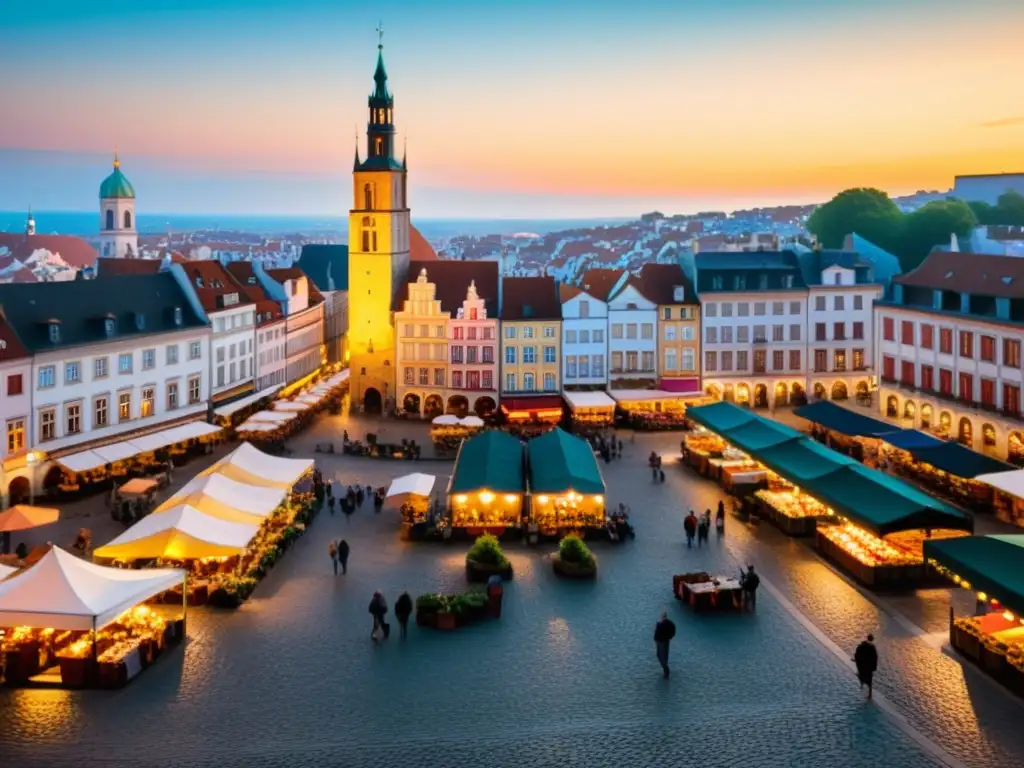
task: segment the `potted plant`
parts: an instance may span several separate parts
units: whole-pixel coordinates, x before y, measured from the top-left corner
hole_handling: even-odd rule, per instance
[[[513,573],[512,566],[502,550],[496,537],[488,533],[477,538],[466,557],[466,566],[467,578],[471,581],[486,581],[491,575],[497,575],[506,580],[512,579]]]
[[[553,568],[556,574],[570,578],[596,578],[597,565],[596,558],[578,535],[568,535],[561,540],[558,551],[553,558]]]
[[[451,610],[455,617],[458,625],[464,625],[486,618],[487,599],[485,595],[479,592],[469,592],[454,597],[451,601]]]
[[[419,596],[416,600],[415,606],[416,610],[416,622],[418,626],[436,627],[437,623],[437,615],[445,605],[444,599],[439,595],[435,593],[428,593]]]

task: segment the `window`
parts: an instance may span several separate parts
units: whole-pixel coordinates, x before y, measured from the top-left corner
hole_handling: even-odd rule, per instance
[[[934,370],[933,366],[923,365],[921,367],[921,388],[925,391],[930,392],[934,391]]]
[[[76,403],[66,406],[66,428],[65,435],[71,435],[81,432],[81,405]]]
[[[523,387],[524,391],[535,391],[535,377],[533,373],[525,373],[523,377]]]
[[[119,355],[118,362],[119,373],[131,373],[133,366],[133,357],[131,353],[124,353]]]
[[[637,339],[637,333],[638,331],[636,323],[628,323],[626,326],[626,339]]]
[[[775,350],[773,353],[772,363],[774,371],[780,371],[784,370],[785,364],[785,352],[780,350]]]
[[[506,325],[504,328],[504,332],[505,338],[510,339],[516,339],[516,327],[511,325]]]
[[[912,387],[915,386],[916,374],[914,361],[901,361],[900,380],[902,384]]]
[[[452,388],[457,389],[463,388],[463,373],[460,371],[454,371],[452,374]]]
[[[834,311],[844,311],[845,307],[844,296],[838,295],[834,297]],[[840,275],[836,274],[837,281],[837,285],[840,277]]]
[[[592,334],[594,343],[604,343],[604,329],[594,329]]]
[[[965,373],[959,373],[959,386],[957,395],[960,399],[973,402],[974,396],[973,375]]]
[[[676,341],[676,325],[664,325],[664,341]]]
[[[415,327],[411,324],[403,324],[403,336],[408,337],[415,337]],[[456,328],[454,336],[456,338],[461,338],[462,332],[462,328]]]
[[[790,341],[801,341],[801,325],[797,324],[791,324],[790,327]]]
[[[108,398],[105,396],[100,396],[94,399],[93,428],[101,428],[108,426]]]
[[[721,371],[728,372],[732,370],[733,364],[733,352],[729,351],[723,351],[721,354]]]
[[[864,349],[854,349],[852,353],[853,361],[853,370],[859,371],[864,370]]]
[[[953,350],[953,334],[952,329],[946,328],[940,328],[940,337],[939,341],[940,345],[939,351],[943,354],[952,354]]]
[[[704,312],[706,317],[717,317],[717,304],[713,303],[709,303],[704,306]]]
[[[766,326],[762,325],[754,325],[754,343],[763,343],[767,341],[766,330]]]
[[[764,316],[766,313],[766,302],[754,302],[754,316]]]
[[[38,387],[40,389],[53,387],[55,383],[55,366],[51,365],[49,366],[41,367],[38,372]]]
[[[493,375],[491,371],[482,371],[482,389],[489,390],[493,389]]]
[[[815,302],[815,311],[826,311],[826,296],[817,296]]]
[[[169,345],[166,349],[166,364],[173,365],[178,363],[178,345]]]
[[[484,327],[482,330],[482,338],[485,340],[489,340],[493,339],[493,335],[494,329],[490,327]]]
[[[530,339],[534,337],[534,328],[531,326],[527,326],[523,328],[523,338]]]
[[[565,337],[565,342],[568,344],[576,343],[577,339],[577,332],[574,330],[566,330]]]
[[[1016,385],[1003,384],[1003,411],[1011,415],[1020,415],[1020,387]]]
[[[429,326],[425,324],[421,324],[419,327],[419,336],[423,338],[429,337]]]
[[[749,316],[749,304],[745,302],[739,302],[737,305],[737,316],[744,317]]]
[[[974,337],[972,332],[966,331],[961,331],[959,334],[959,354],[961,357],[970,359],[973,358],[974,350]]]
[[[773,325],[772,340],[778,342],[784,341],[785,337],[785,327],[782,325]]]
[[[8,396],[15,396],[23,394],[23,379],[22,374],[12,374],[7,377],[7,387],[6,391]]]
[[[56,413],[54,408],[50,408],[40,411],[40,441],[47,441],[55,439],[56,435]]]
[[[1021,365],[1021,341],[1007,338],[1003,340],[1003,359],[1002,364],[1005,366],[1019,368]]]
[[[574,354],[573,356],[567,356],[565,369],[567,378],[576,378],[577,372],[577,358]]]
[[[439,387],[444,387],[446,382],[445,369],[443,368],[434,368],[434,386]]]
[[[641,338],[649,340],[654,338],[654,325],[650,323],[645,323],[641,325]]]
[[[750,329],[749,326],[741,326],[736,329],[736,339],[737,343],[749,343],[749,333]]]
[[[555,326],[544,326],[544,338],[556,338],[556,330]]]
[[[666,371],[673,371],[678,370],[677,365],[677,358],[678,356],[676,348],[670,348],[665,350],[664,365]]]
[[[748,367],[748,351],[738,351],[736,354],[736,371],[746,371]]]
[[[883,339],[887,341],[894,341],[895,339],[894,319],[886,316],[883,320]]]
[[[145,418],[153,415],[155,407],[155,387],[145,387],[142,389],[141,408],[141,417]]]
[[[142,364],[143,370],[149,370],[155,367],[155,349],[145,349],[142,354]]]
[[[663,319],[666,320],[670,320],[671,318],[671,308],[669,307],[664,307],[663,310]]]
[[[895,358],[888,356],[883,356],[883,365],[882,378],[886,380],[895,381]]]
[[[953,393],[953,374],[951,370],[947,369],[940,369],[939,374],[939,389],[940,393],[948,397],[951,397]]]
[[[200,402],[201,392],[201,376],[195,376],[189,378],[189,394],[188,396],[189,404],[196,404]]]
[[[841,322],[836,322],[838,323],[834,323],[833,334],[833,340],[838,340],[840,341],[845,340],[845,323]]]
[[[404,384],[409,385],[415,385],[415,369],[409,365],[404,368],[403,376]]]
[[[612,332],[611,337],[614,339],[623,339],[623,325],[620,323],[616,323],[612,325]]]
[[[852,339],[857,340],[862,340],[864,337],[864,322],[854,322],[852,332]]]
[[[445,327],[442,325],[436,325],[434,330],[434,334],[435,338],[445,338]]]
[[[71,362],[65,364],[65,384],[78,383],[81,379],[81,367],[79,362]]]
[[[556,363],[556,346],[544,346],[544,363]]]
[[[48,329],[48,333],[50,342],[56,344],[60,342],[60,325],[56,322],[50,322]]]
[[[236,380],[236,363],[232,361],[229,365],[229,382],[232,382]]]
[[[579,318],[589,318],[589,302],[586,300],[581,300],[578,305],[579,309]]]
[[[842,274],[839,272],[837,272],[833,275],[834,279],[833,284],[836,285],[842,285]]]
[[[785,311],[785,302],[777,301],[773,302],[772,309],[772,314],[775,316],[779,316],[784,315]]]
[[[815,323],[815,341],[826,341],[826,323]]]
[[[516,364],[516,347],[505,347],[505,364]]]
[[[23,419],[15,419],[7,422],[6,428],[7,438],[7,450],[8,454],[17,454],[25,449],[25,423]]]
[[[754,373],[764,373],[766,370],[766,351],[762,349],[759,349],[754,351]]]
[[[900,340],[902,344],[910,345],[914,345],[914,327],[913,322],[907,321],[903,321],[901,324],[901,338]]]
[[[422,366],[419,370],[418,378],[420,386],[428,386],[430,381],[430,369]]]
[[[710,326],[705,329],[705,342],[711,344],[717,343],[717,334],[718,330],[715,326]]]
[[[466,362],[472,364],[477,362],[477,352],[478,348],[475,346],[470,346],[466,348]]]
[[[557,389],[556,382],[556,378],[554,374],[549,372],[544,374],[544,391],[554,391]]]
[[[800,302],[796,301],[792,301],[794,302],[790,302],[789,309],[789,315],[800,315]]]
[[[463,347],[461,346],[453,345],[451,348],[451,363],[462,363],[463,359]]]
[[[863,310],[863,296],[859,295],[855,295],[853,298],[853,310]]]
[[[982,335],[980,338],[980,360],[995,363],[995,337],[986,335]]]
[[[695,338],[695,330],[693,326],[687,325],[682,327],[682,334],[681,338],[685,341],[693,341]]]
[[[982,405],[993,407],[995,406],[995,381],[987,378],[982,378],[980,384],[980,397]]]
[[[516,391],[516,374],[510,373],[506,375],[506,380],[505,385],[506,391]]]
[[[579,339],[580,343],[590,343],[590,330],[581,330],[579,333]]]
[[[612,352],[611,359],[611,368],[612,372],[621,372],[623,365],[623,356],[622,352]]]
[[[523,364],[531,364],[536,362],[536,347],[531,345],[523,346]]]
[[[494,363],[494,348],[491,346],[483,346],[481,349],[481,362],[486,363]]]
[[[189,359],[192,360],[199,359],[201,356],[201,341],[191,341],[189,345]]]
[[[789,353],[789,368],[793,371],[799,371],[801,368],[801,350],[791,350]]]
[[[171,382],[167,384],[167,410],[170,411],[178,408],[178,396],[179,394],[177,382]]]
[[[723,303],[721,306],[721,317],[733,317],[733,305],[730,303]]]
[[[705,352],[705,371],[713,372],[717,370],[717,356],[715,352]]]
[[[828,370],[827,365],[827,350],[814,350],[814,370],[817,372],[824,372]]]
[[[695,371],[695,354],[693,349],[687,348],[682,351],[682,358],[681,369],[684,371]]]

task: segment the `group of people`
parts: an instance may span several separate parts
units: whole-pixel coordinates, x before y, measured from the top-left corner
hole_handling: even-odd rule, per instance
[[[597,434],[591,437],[591,443],[596,453],[599,454],[605,463],[610,463],[612,459],[623,457],[624,443],[619,439],[613,434],[607,437],[602,434]]]
[[[687,547],[691,548],[696,537],[698,548],[709,541],[709,533],[712,521],[711,510],[707,509],[703,515],[698,518],[691,508],[683,523],[687,541]],[[721,539],[725,531],[725,509],[724,502],[720,500],[714,522],[717,536]]]
[[[380,591],[375,591],[369,605],[368,610],[374,620],[371,632],[371,638],[376,645],[383,643],[390,636],[390,625],[386,620],[388,609],[387,601]],[[402,593],[396,601],[394,608],[395,616],[399,622],[401,638],[406,639],[408,621],[413,609],[413,600],[407,591]]]
[[[313,483],[314,496],[319,506],[323,506],[326,501],[329,512],[333,515],[335,509],[336,501],[341,510],[346,516],[350,515],[367,500],[372,500],[376,512],[380,511],[383,506],[385,494],[379,489],[375,491],[371,485],[349,485],[343,497],[340,492],[341,486],[339,482],[339,492],[336,500],[333,481],[324,479],[318,468],[314,470]]]
[[[329,552],[332,562],[334,574],[336,577],[340,565],[343,575],[347,574],[347,567],[350,551],[349,545],[345,539],[337,541],[332,540],[329,544]]]
[[[649,468],[651,469],[653,482],[658,483],[664,483],[665,479],[665,474],[662,467],[663,460],[661,456],[654,451],[652,451],[648,460]]]

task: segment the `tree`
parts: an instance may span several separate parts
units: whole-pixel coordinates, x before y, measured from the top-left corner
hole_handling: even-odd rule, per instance
[[[901,241],[896,253],[899,258],[904,273],[916,268],[932,250],[936,246],[948,244],[953,233],[961,240],[969,237],[973,228],[978,224],[974,211],[968,204],[960,200],[950,198],[945,200],[931,202],[904,217]]]
[[[892,250],[899,242],[902,219],[900,210],[887,194],[877,189],[855,188],[841,192],[829,202],[817,208],[808,220],[808,230],[817,236],[819,243],[826,248],[841,248],[847,235],[855,232],[883,248]]]
[[[969,201],[968,205],[974,214],[979,224],[983,225],[996,224],[996,207],[984,201]]]
[[[1011,190],[1006,192],[998,198],[996,209],[994,213],[998,220],[991,222],[997,224],[1020,226],[1024,226],[1024,196],[1017,192]]]

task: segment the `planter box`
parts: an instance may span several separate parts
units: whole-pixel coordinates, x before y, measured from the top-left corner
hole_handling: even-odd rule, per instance
[[[62,686],[69,688],[82,688],[86,686],[88,682],[87,672],[92,660],[85,658],[68,658],[58,657],[61,674]]]
[[[40,672],[40,649],[38,641],[32,641],[23,645],[16,650],[4,652],[4,667],[6,681],[10,684],[23,684]]]
[[[589,579],[596,578],[597,570],[596,557],[593,566],[585,565],[564,561],[556,554],[552,559],[553,569],[555,573],[566,578],[579,579]]]
[[[456,627],[456,618],[454,613],[447,611],[443,612],[438,612],[435,614],[436,618],[436,628],[440,630],[454,630]]]
[[[1006,666],[1006,656],[986,646],[982,645],[980,651],[980,662],[985,671],[1000,681],[1004,680],[1004,674]]]
[[[504,567],[490,565],[467,559],[466,564],[466,569],[467,579],[472,582],[486,582],[493,575],[498,575],[504,580],[511,580],[513,577],[513,569],[511,563]]]
[[[432,611],[416,610],[416,622],[417,626],[436,628],[438,612]]]

